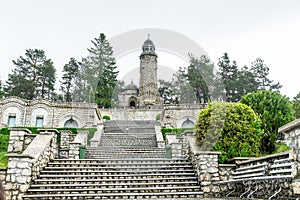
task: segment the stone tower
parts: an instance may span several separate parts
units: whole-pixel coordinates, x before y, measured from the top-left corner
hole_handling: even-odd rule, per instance
[[[155,52],[155,46],[151,40],[150,41],[149,36],[148,34],[148,38],[144,43],[142,47],[143,52],[141,53],[140,58],[140,72],[139,93],[139,107],[143,107],[148,106],[155,105],[160,103],[160,101],[157,84],[157,55]]]

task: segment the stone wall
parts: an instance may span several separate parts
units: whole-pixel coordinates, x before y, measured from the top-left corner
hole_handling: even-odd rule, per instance
[[[205,192],[204,193],[204,197],[214,196],[218,196],[218,194],[220,190],[219,186],[212,184],[215,182],[220,180],[219,174],[219,170],[218,157],[220,153],[221,152],[215,152],[201,151],[199,147],[196,143],[196,137],[194,136],[188,135],[190,136],[187,136],[188,145],[187,152],[188,158],[191,162],[196,173],[198,177],[198,181],[201,187],[201,191]]]
[[[13,126],[31,126],[54,127],[63,127],[67,121],[71,119],[76,121],[78,127],[96,127],[98,123],[100,123],[102,119],[100,112],[99,112],[96,104],[82,103],[51,102],[43,99],[27,100],[16,97],[8,97],[0,100],[0,128],[9,126],[8,122],[10,117],[15,117],[15,122]],[[42,120],[42,124],[38,124],[38,119]]]
[[[31,181],[38,177],[39,173],[42,168],[46,166],[49,161],[54,158],[57,147],[56,144],[56,132],[51,130],[47,131],[45,130],[34,138],[34,139],[23,152],[19,152],[20,146],[23,146],[23,144],[17,144],[15,148],[12,143],[8,144],[13,147],[11,147],[11,152],[7,154],[9,160],[7,170],[5,188],[7,192],[7,198],[13,200],[21,200],[23,195],[27,190]],[[12,130],[12,128],[11,133],[18,133],[19,137],[24,135],[29,131],[25,129],[22,134],[21,129]]]
[[[299,118],[283,126],[278,129],[278,132],[280,136],[279,138],[280,140],[278,141],[281,141],[290,147],[295,153],[297,161],[300,162],[300,118]]]
[[[156,117],[157,115],[162,113],[162,109],[100,109],[101,115],[103,116],[107,115],[108,117],[109,115],[111,120],[156,120]]]
[[[184,122],[189,121],[194,124],[195,124],[197,117],[198,119],[199,111],[204,108],[205,108],[206,104],[189,104],[175,105],[171,105],[165,104],[162,112],[161,119],[161,125],[162,127],[173,128],[177,127],[178,128],[182,128],[184,123]]]

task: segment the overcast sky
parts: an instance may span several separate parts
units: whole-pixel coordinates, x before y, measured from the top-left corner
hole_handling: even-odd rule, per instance
[[[262,58],[269,67],[271,80],[279,81],[283,86],[281,93],[293,98],[300,90],[300,66],[299,62],[300,54],[300,0],[208,0],[204,1],[198,0],[119,0],[28,0],[0,0],[0,64],[1,68],[0,75],[3,83],[14,67],[12,61],[23,55],[28,48],[39,48],[45,51],[47,57],[53,60],[59,76],[63,65],[69,61],[70,57],[74,57],[79,60],[87,55],[87,48],[91,47],[91,40],[102,32],[112,38],[129,31],[147,28],[169,30],[183,35],[201,46],[210,57],[215,64],[224,52],[228,52],[230,59],[235,60],[240,67],[245,65],[249,66],[258,57]],[[117,61],[120,72],[120,76],[124,76],[131,66],[138,67],[139,63],[138,56],[140,52],[135,52],[121,58]],[[186,64],[181,58],[168,59],[170,54],[161,52],[158,61],[160,65],[177,68]],[[150,36],[158,49],[160,45],[160,36],[155,34]],[[148,38],[146,34],[138,38],[140,45]]]

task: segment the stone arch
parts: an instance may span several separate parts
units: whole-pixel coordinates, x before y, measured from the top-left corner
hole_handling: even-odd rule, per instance
[[[34,107],[31,113],[31,120],[30,122],[31,126],[50,126],[46,123],[48,122],[48,118],[49,114],[47,109],[44,107],[36,107],[35,109]]]
[[[190,128],[194,127],[196,120],[196,118],[192,116],[185,116],[181,118],[177,123],[177,127],[180,128]]]
[[[21,111],[18,107],[14,106],[9,106],[11,107],[7,107],[3,112],[2,117],[2,123],[3,125],[12,127],[13,126],[22,126],[23,124],[21,120],[22,115]]]
[[[83,122],[81,118],[76,114],[67,114],[60,117],[59,123],[59,127],[64,127],[69,124],[70,126],[71,122],[70,124],[71,120],[73,123],[73,127],[76,127],[74,126],[81,128],[79,127],[83,127]]]
[[[128,103],[129,107],[133,107],[136,108],[137,106],[137,97],[133,96],[132,96],[128,99]]]
[[[77,128],[78,126],[78,124],[76,120],[74,120],[71,116],[71,118],[67,120],[64,124],[64,127],[71,128]]]

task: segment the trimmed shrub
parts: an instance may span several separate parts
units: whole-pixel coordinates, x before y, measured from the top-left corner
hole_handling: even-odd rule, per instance
[[[104,117],[103,115],[103,119],[106,120],[110,120],[110,116],[105,115]]]
[[[177,137],[180,137],[183,132],[184,134],[184,131],[189,130],[193,130],[193,128],[161,128],[161,130],[163,137],[164,141],[166,141],[166,133],[175,133]]]
[[[209,106],[201,111],[195,127],[195,131],[198,143],[203,151],[220,151],[219,161],[223,163],[234,157],[256,157],[260,155],[260,145],[262,136],[260,129],[260,120],[256,114],[249,106],[238,103],[231,103],[219,102],[209,104]]]
[[[156,117],[156,121],[159,121],[161,118],[161,114],[157,114]]]

